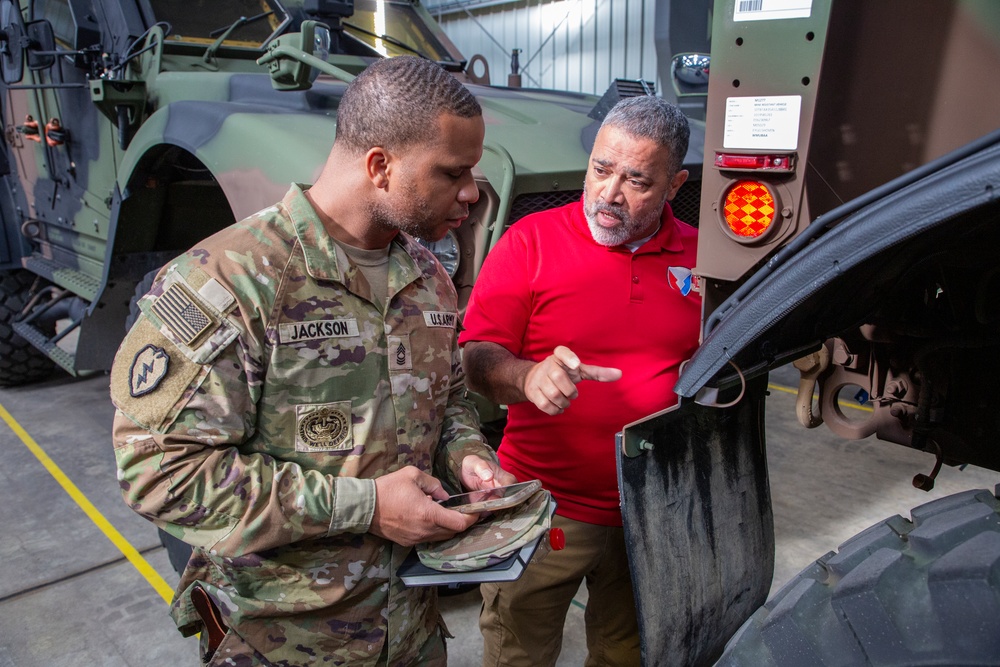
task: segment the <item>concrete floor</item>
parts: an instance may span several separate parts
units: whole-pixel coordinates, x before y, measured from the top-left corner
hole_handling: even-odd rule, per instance
[[[0,667],[198,665],[196,643],[177,634],[167,614],[166,599],[177,580],[152,526],[126,508],[118,495],[110,437],[112,410],[107,394],[106,375],[82,380],[59,378],[30,387],[0,390],[0,445],[0,527]],[[843,441],[822,428],[806,432],[795,423],[792,393],[795,376],[781,371],[774,375],[767,417],[769,461],[777,543],[775,587],[780,586],[813,560],[872,523],[937,497],[971,488],[991,488],[1000,481],[999,473],[975,468],[942,470],[935,490],[928,495],[912,488],[910,481],[914,474],[930,472],[932,457],[875,440]],[[443,599],[446,621],[456,638],[448,644],[451,667],[478,666],[481,652],[477,622],[479,598],[475,591]],[[582,612],[587,593],[582,589],[566,619],[564,648],[558,665],[581,665],[584,659]]]

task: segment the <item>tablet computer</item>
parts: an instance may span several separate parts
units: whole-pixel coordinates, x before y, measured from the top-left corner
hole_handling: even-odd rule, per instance
[[[442,506],[462,513],[471,514],[487,511],[494,511],[515,506],[525,500],[542,487],[539,480],[532,481],[454,495],[446,499],[438,501]]]

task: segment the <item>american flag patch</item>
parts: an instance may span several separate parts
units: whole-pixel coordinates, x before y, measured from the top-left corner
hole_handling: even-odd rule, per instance
[[[187,291],[178,283],[174,283],[153,303],[152,310],[163,322],[184,344],[189,345],[199,337],[212,323],[212,318],[200,308]]]

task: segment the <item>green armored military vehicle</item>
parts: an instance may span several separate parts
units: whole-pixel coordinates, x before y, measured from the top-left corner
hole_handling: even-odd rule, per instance
[[[650,665],[807,666],[1000,664],[1000,484],[937,498],[872,526],[824,555],[768,598],[776,552],[764,426],[769,371],[792,361],[802,374],[795,413],[806,429],[826,424],[838,437],[876,439],[926,453],[926,469],[917,475],[896,470],[901,482],[928,491],[942,467],[972,465],[1000,472],[1000,403],[990,381],[1000,373],[1000,23],[1000,2],[984,0],[673,0],[671,30],[701,34],[711,25],[711,54],[678,53],[674,75],[690,84],[708,75],[697,276],[703,301],[702,345],[678,377],[679,406],[624,428],[619,463],[623,514],[642,633],[644,663]],[[816,519],[802,529],[822,533],[825,498],[851,483],[846,468],[842,479],[815,492]]]
[[[475,175],[482,195],[464,225],[432,248],[452,275],[464,304],[485,254],[509,225],[526,214],[579,198],[589,149],[603,113],[620,97],[650,92],[646,82],[615,81],[605,96],[490,87],[485,60],[465,60],[421,5],[411,1],[257,0],[1,0],[0,5],[0,65],[5,141],[0,156],[0,216],[0,386],[39,380],[58,366],[73,374],[108,369],[124,331],[130,304],[145,275],[208,235],[280,199],[290,182],[312,183],[333,143],[338,102],[349,80],[374,59],[409,53],[432,59],[466,82],[482,103],[487,126],[485,152]],[[694,177],[679,198],[679,216],[692,221],[697,216],[698,184]],[[700,144],[692,140],[692,170],[700,172]]]

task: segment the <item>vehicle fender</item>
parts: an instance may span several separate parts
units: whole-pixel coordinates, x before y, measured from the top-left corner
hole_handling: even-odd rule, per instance
[[[964,215],[980,207],[996,207],[1000,170],[1000,132],[996,132],[961,150],[939,160],[947,166],[936,168],[927,164],[926,175],[909,183],[910,174],[879,188],[877,196],[784,261],[771,260],[776,268],[763,267],[768,276],[745,295],[707,336],[681,374],[674,389],[679,396],[694,397],[703,387],[726,386],[733,382],[732,363],[748,376],[815,350],[822,341],[849,330],[864,320],[865,309],[879,302],[883,292],[874,287],[895,282],[908,262],[882,260],[908,252],[919,258],[939,250],[935,234],[964,223]],[[831,220],[819,219],[812,224],[821,226],[839,219],[831,213]]]
[[[198,101],[183,101],[166,105],[151,115],[132,139],[119,171],[118,187],[124,194],[133,185],[144,157],[152,151],[165,146],[177,146],[189,152],[205,165],[222,188],[237,220],[241,219],[279,201],[292,182],[311,183],[319,176],[333,142],[336,121],[332,115],[292,112],[280,109],[256,108],[232,102]]]

